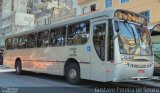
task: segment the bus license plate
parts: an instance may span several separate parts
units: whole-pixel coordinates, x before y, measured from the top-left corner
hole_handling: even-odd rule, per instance
[[[139,74],[144,74],[145,70],[144,72],[144,69],[141,69],[139,70],[138,71]]]

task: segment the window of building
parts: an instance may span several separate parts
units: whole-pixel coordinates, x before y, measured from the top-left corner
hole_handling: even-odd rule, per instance
[[[112,0],[105,0],[105,4],[106,8],[112,7]]]
[[[96,4],[94,4],[90,6],[91,12],[96,11]]]
[[[140,14],[141,14],[147,18],[147,22],[150,22],[150,11],[148,10],[146,11],[140,12]]]
[[[67,44],[70,45],[74,45],[85,44],[87,41],[89,37],[89,21],[85,21],[85,22],[76,23],[68,26],[67,39]]]
[[[37,36],[36,38],[36,33],[32,33],[28,35],[27,40],[27,48],[32,48],[36,47],[36,42]]]
[[[19,49],[21,49],[26,48],[27,44],[27,35],[25,35],[20,37],[19,38]]]
[[[98,24],[93,26],[93,41],[95,48],[95,49],[97,53],[97,54],[102,61],[106,60],[105,59],[105,39],[106,31],[105,33],[106,29],[106,24],[104,23],[100,24]]]
[[[124,3],[126,3],[130,1],[128,0],[121,0],[121,4]]]
[[[66,33],[66,27],[58,27],[60,28],[53,29],[51,30],[50,35],[50,46],[64,46],[65,45]]]
[[[48,39],[48,35],[49,31],[47,29],[46,31],[38,32],[37,43],[37,47],[47,47],[49,42]]]
[[[87,7],[83,7],[85,8],[82,8],[82,14],[88,13],[87,12]]]

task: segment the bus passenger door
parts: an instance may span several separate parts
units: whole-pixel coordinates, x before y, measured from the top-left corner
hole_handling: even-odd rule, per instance
[[[92,47],[91,56],[91,80],[101,81],[105,82],[107,78],[106,75],[106,51],[105,53],[106,49],[106,35],[107,35],[106,31],[108,27],[108,23],[107,22],[109,21],[102,19],[101,20],[103,21],[95,20],[94,20],[90,23],[92,23],[91,30],[92,42],[91,40],[92,44],[90,44],[94,47]]]
[[[93,34],[93,41],[92,39],[93,45],[93,50],[91,54],[91,79],[94,80],[106,82],[107,81],[112,81],[114,77],[115,66],[114,57],[114,39],[113,41],[114,32],[112,22],[112,20],[104,20],[102,21],[93,21],[92,29],[91,34]]]

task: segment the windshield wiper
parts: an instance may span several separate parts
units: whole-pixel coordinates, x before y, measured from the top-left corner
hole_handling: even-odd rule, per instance
[[[132,35],[127,25],[125,24],[129,22],[125,21],[124,24],[126,28],[127,28],[129,32],[133,37],[136,45],[137,45],[136,38],[133,28],[128,24],[131,29],[132,33]]]

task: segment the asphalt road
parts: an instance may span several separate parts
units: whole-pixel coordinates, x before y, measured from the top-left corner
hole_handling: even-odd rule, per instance
[[[146,93],[143,86],[141,89],[139,86],[135,85],[134,86],[141,90],[138,91],[140,92],[135,92],[138,90],[130,88],[128,88],[125,84],[125,86],[121,83],[109,83],[111,82],[106,83],[91,81],[83,80],[81,85],[70,85],[66,80],[64,77],[38,73],[26,72],[22,75],[16,75],[14,69],[6,69],[0,68],[0,93]],[[157,92],[153,92],[147,91],[147,93],[160,93],[160,88]],[[156,84],[155,82],[154,84]],[[132,87],[132,84],[131,85]]]
[[[8,70],[6,71],[0,71],[0,93],[95,93],[94,91],[94,87],[88,87],[88,85],[72,85],[68,84],[64,77],[58,76],[56,76],[44,74],[33,73],[29,72],[25,72],[25,74],[21,75],[16,75],[14,70]]]

